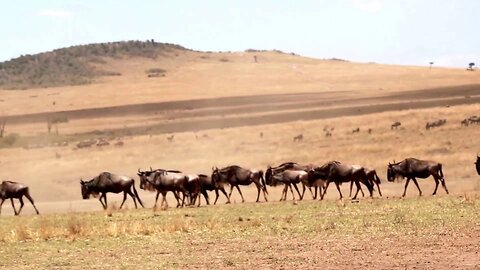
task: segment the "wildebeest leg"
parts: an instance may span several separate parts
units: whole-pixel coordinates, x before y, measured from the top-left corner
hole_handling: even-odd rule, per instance
[[[157,193],[155,198],[155,202],[153,207],[155,210],[157,203],[160,193],[161,192],[157,190]],[[163,199],[162,201],[161,208],[163,205]]]
[[[230,185],[230,191],[228,195],[229,201],[232,194],[234,186],[235,185]]]
[[[286,183],[284,184],[284,188],[283,188],[281,196],[280,201],[283,201],[285,196],[286,199],[286,197],[285,193],[286,194],[288,190],[288,186],[291,185]]]
[[[412,179],[417,188],[419,192],[419,196],[422,196],[422,191],[421,191],[419,186],[415,177],[412,178]]]
[[[244,201],[245,201],[242,193],[238,185],[236,185],[236,187],[241,196],[242,200],[242,203],[244,203]]]
[[[177,202],[177,206],[175,207],[179,208],[181,204],[180,203],[180,197],[177,191],[172,191],[174,195]],[[165,200],[166,202],[166,199]]]
[[[444,178],[442,178],[444,177],[440,178],[440,180],[444,189],[445,189],[446,193],[449,194],[449,192],[446,186],[446,184]]]
[[[22,210],[24,205],[23,198],[22,197],[24,196],[20,196],[19,199],[20,203],[20,207],[16,215],[19,215],[21,211]]]
[[[432,195],[436,195],[437,189],[439,185],[439,181],[436,176],[434,176],[434,180],[436,185],[435,184],[435,188],[434,191]]]
[[[5,200],[5,199],[2,198],[2,201],[0,203],[0,216],[1,214],[2,206]]]
[[[323,193],[321,193],[321,200],[323,200],[324,196],[325,196],[329,185],[331,181],[327,181],[327,183],[324,189]]]
[[[380,197],[382,197],[382,195],[380,187],[378,183],[376,183],[377,187]]]
[[[162,201],[161,206],[162,208],[165,202],[166,208],[168,208],[168,203],[166,199],[167,192],[165,191],[163,191],[162,194]]]
[[[231,203],[230,198],[227,194],[227,193],[224,188],[225,187],[223,187],[219,188],[220,192],[221,190],[222,192],[225,196],[227,199],[227,200],[226,204],[230,204]],[[217,191],[217,197],[214,204],[215,204],[218,198],[218,189]]]
[[[406,191],[410,180],[410,178],[407,178],[405,186],[404,192],[402,196],[403,197],[407,196],[406,195]]]
[[[123,200],[119,208],[120,209],[121,209],[125,202],[127,198],[127,193],[125,190],[123,196],[124,194],[123,199]]]
[[[350,183],[350,188],[349,197],[353,196],[352,195],[353,183],[355,181],[351,180]]]
[[[343,196],[341,192],[340,187],[338,182],[335,182],[335,184],[340,195],[340,201],[343,197]],[[358,194],[358,189],[357,192]]]
[[[13,201],[13,198],[10,198],[12,206],[14,210],[15,215],[19,215],[18,214]]]
[[[201,192],[203,195],[205,199],[207,205],[210,205],[209,201],[209,197],[207,192],[206,190],[202,190]],[[218,190],[215,190],[217,195],[217,199],[218,197]],[[199,200],[201,200],[201,197],[199,197]]]
[[[132,198],[134,202],[135,208],[137,209],[138,207],[137,206],[136,197],[134,193],[130,190],[127,191],[127,192]]]
[[[296,200],[294,194],[292,187],[290,185],[290,189],[292,196],[294,202]],[[293,184],[295,188],[297,190],[297,194],[298,192],[299,194],[298,189],[295,183]]]
[[[27,190],[24,195],[25,195],[25,196],[31,203],[35,210],[38,216],[39,212],[34,203],[33,199],[30,195],[28,190]]]
[[[297,192],[297,193],[299,196],[300,198],[301,195],[296,183],[292,183],[294,187]]]
[[[99,198],[100,203],[101,202],[103,209],[106,209],[106,206],[102,200],[103,196],[105,196],[105,195],[103,192],[102,194]]]
[[[106,193],[103,193],[104,201],[105,205],[105,209],[107,209],[108,208],[107,199]]]
[[[356,199],[359,192],[360,191],[362,191],[362,194],[364,198],[364,194],[361,188],[360,184],[358,180],[355,180],[355,184],[357,189],[355,196],[351,199]]]

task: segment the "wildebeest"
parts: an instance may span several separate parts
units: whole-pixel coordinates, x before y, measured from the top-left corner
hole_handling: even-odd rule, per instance
[[[447,194],[449,194],[448,190],[446,186],[444,177],[442,169],[442,164],[434,161],[421,160],[414,158],[407,158],[402,161],[397,163],[388,164],[387,174],[387,178],[389,182],[393,182],[398,176],[407,178],[404,191],[402,197],[406,196],[406,192],[410,179],[413,181],[417,188],[421,197],[422,193],[416,179],[416,178],[420,178],[424,179],[429,177],[431,175],[434,179],[436,184],[435,189],[432,195],[435,195],[440,181]]]
[[[172,135],[167,137],[167,139],[170,143],[171,142],[174,140],[174,136],[172,133]]]
[[[468,127],[469,125],[469,120],[467,119],[463,119],[461,122],[461,126],[465,126]]]
[[[248,169],[243,168],[237,165],[232,165],[221,169],[215,168],[211,168],[213,169],[211,178],[214,184],[221,183],[226,183],[230,184],[230,191],[228,197],[230,198],[234,187],[236,187],[242,199],[242,203],[245,201],[242,193],[238,185],[249,185],[253,182],[257,188],[257,197],[256,202],[259,202],[260,194],[262,190],[265,201],[268,201],[267,196],[268,193],[265,182],[263,172],[262,170]]]
[[[298,141],[303,141],[304,136],[302,135],[304,134],[300,134],[298,135],[293,137],[293,141],[295,142]]]
[[[480,174],[480,158],[477,153],[477,161],[475,162],[476,166],[476,169],[479,176]]]
[[[81,188],[82,195],[83,199],[89,199],[90,195],[95,195],[101,194],[99,199],[104,209],[107,209],[107,200],[106,193],[118,193],[123,192],[123,200],[120,206],[120,210],[127,199],[127,194],[131,196],[137,209],[137,204],[136,199],[142,207],[144,207],[142,202],[136,190],[135,185],[135,179],[125,176],[116,175],[108,172],[103,172],[89,181],[80,180]],[[103,197],[104,201],[101,201]]]
[[[447,120],[445,119],[440,119],[435,121],[429,122],[427,122],[425,127],[426,129],[427,130],[428,130],[435,127],[439,127],[446,124]]]
[[[292,170],[288,169],[286,170],[280,171],[273,174],[266,180],[266,184],[273,186],[280,184],[284,184],[284,188],[281,196],[280,201],[285,200],[287,196],[288,188],[290,188],[292,194],[293,200],[295,200],[295,196],[291,185],[295,185],[297,192],[299,193],[298,189],[296,186],[296,184],[306,181],[308,181],[308,173],[302,170]]]
[[[343,183],[353,181],[357,187],[357,191],[355,195],[352,199],[356,199],[357,195],[360,190],[360,179],[366,178],[365,173],[363,169],[356,168],[350,165],[344,164],[337,161],[331,161],[319,167],[315,167],[310,173],[321,179],[325,179],[327,181],[325,189],[320,199],[323,199],[327,191],[328,187],[331,182],[334,182],[340,195],[340,199],[344,198],[339,187]],[[372,187],[369,186],[369,182],[366,180],[366,184],[370,192]]]
[[[360,131],[360,128],[357,127],[356,129],[352,130],[351,134],[352,132],[352,134],[357,133],[361,132]]]
[[[207,191],[215,191],[216,197],[214,203],[215,205],[219,197],[219,190],[224,194],[227,200],[227,203],[230,203],[230,200],[224,188],[223,183],[213,183],[212,179],[209,175],[199,174],[199,178],[201,190],[201,192],[203,195],[208,206],[210,204],[209,199],[209,197]]]
[[[148,171],[140,171],[139,169],[137,174],[140,178],[140,188],[146,190],[155,191],[156,189],[157,192],[155,200],[154,209],[156,207],[160,193],[162,194],[161,208],[165,204],[168,208],[168,203],[166,200],[166,195],[168,191],[171,191],[174,195],[177,202],[177,208],[184,205],[185,201],[185,197],[188,193],[187,186],[188,180],[188,176],[180,172],[181,171],[160,169],[152,170]],[[182,192],[183,198],[181,201],[178,194]]]
[[[268,183],[273,175],[286,170],[301,170],[307,172],[316,165],[311,164],[305,165],[301,165],[295,162],[286,162],[275,167],[268,166],[265,174],[265,178]],[[303,188],[302,195],[300,193],[297,186],[297,182],[293,182],[291,183],[297,191],[301,201],[303,198],[307,186],[312,194],[313,199],[317,199],[317,193],[318,187],[322,188],[321,184],[324,183],[311,177],[309,178],[300,178]],[[310,187],[315,187],[315,193],[314,195]]]
[[[38,216],[39,213],[29,192],[29,187],[23,184],[17,182],[9,181],[3,181],[0,185],[0,197],[1,201],[0,206],[0,215],[1,213],[1,209],[3,204],[6,199],[10,199],[15,215],[19,215],[24,205],[23,196],[24,196],[30,201],[34,208]],[[13,201],[14,197],[20,201],[20,207],[18,213],[15,207]]]
[[[364,177],[360,178],[359,182],[365,185],[369,191],[371,198],[373,195],[372,191],[375,189],[373,187],[376,185],[378,189],[379,195],[382,196],[381,190],[379,184],[380,186],[381,181],[377,174],[375,169],[370,169],[356,165],[351,165],[355,167],[359,167],[363,168],[364,172],[365,172]],[[351,181],[350,188],[350,197],[351,195],[354,181]],[[362,193],[362,196],[364,196],[363,190],[361,188],[360,192]]]
[[[398,129],[399,126],[401,126],[401,122],[397,122],[399,121],[395,122],[391,125],[391,129]]]

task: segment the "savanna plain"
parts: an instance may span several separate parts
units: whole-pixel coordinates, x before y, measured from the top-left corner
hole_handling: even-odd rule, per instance
[[[373,63],[354,63],[337,59],[313,59],[276,51],[257,51],[222,53],[198,52],[173,47],[153,58],[134,56],[105,57],[91,65],[115,71],[116,76],[101,76],[84,85],[0,90],[0,119],[6,119],[5,136],[0,143],[0,179],[18,181],[28,185],[41,215],[37,216],[27,201],[20,216],[14,216],[9,201],[4,203],[0,220],[0,267],[7,269],[47,269],[218,268],[222,269],[267,268],[310,268],[343,269],[348,268],[409,269],[478,269],[480,265],[480,179],[473,164],[480,149],[480,125],[461,126],[460,121],[480,112],[480,73],[458,69],[382,65]],[[220,167],[235,164],[248,168],[264,169],[288,161],[321,165],[331,159],[376,169],[382,181],[382,198],[378,193],[352,201],[348,197],[348,185],[342,185],[343,201],[332,184],[324,201],[313,200],[308,192],[303,200],[279,202],[282,187],[268,187],[268,202],[255,203],[256,191],[254,187],[241,187],[247,202],[243,203],[234,190],[231,204],[226,204],[222,194],[217,205],[205,205],[176,209],[173,196],[168,194],[169,209],[152,209],[155,194],[139,189],[136,171],[157,168],[179,169],[185,172],[210,174],[213,166]],[[146,209],[135,209],[130,198],[123,209],[117,209],[123,196],[109,194],[109,209],[102,211],[98,199],[81,200],[79,181],[90,179],[104,170],[133,177]],[[442,162],[449,196],[440,188],[437,196],[432,196],[434,182],[431,178],[419,181],[423,197],[411,183],[405,198],[401,198],[405,182],[400,179],[393,182],[386,181],[386,168],[389,162],[400,161],[408,156]],[[78,142],[95,140],[108,141],[109,145],[78,148]],[[425,123],[440,119],[448,119],[444,126],[426,130]],[[149,76],[145,71],[162,68],[163,76]],[[48,133],[48,124],[51,119],[62,119],[53,125]],[[391,124],[400,121],[402,125],[392,130]],[[292,140],[298,134],[303,134],[303,141]]]

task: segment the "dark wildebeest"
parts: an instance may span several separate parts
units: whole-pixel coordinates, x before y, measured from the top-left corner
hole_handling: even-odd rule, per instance
[[[470,124],[480,124],[480,117],[478,116],[472,116],[468,118],[469,125]]]
[[[0,185],[0,197],[1,201],[0,206],[0,215],[1,213],[1,209],[3,204],[6,199],[10,199],[15,215],[19,215],[24,205],[23,196],[24,196],[30,201],[34,208],[38,216],[39,213],[29,192],[29,187],[23,184],[17,182],[7,181],[3,181]],[[15,208],[13,200],[15,198],[20,201],[20,208],[17,212],[16,208]]]
[[[398,129],[399,126],[401,126],[401,122],[397,122],[399,121],[395,122],[391,125],[391,129]]]
[[[107,209],[107,200],[106,193],[118,193],[123,192],[123,200],[120,206],[120,210],[127,199],[127,194],[131,196],[134,202],[136,209],[137,207],[136,199],[142,207],[144,207],[142,202],[136,190],[135,185],[135,180],[129,177],[116,175],[108,172],[103,172],[89,181],[80,180],[81,188],[82,195],[83,199],[89,199],[90,195],[94,195],[95,196],[101,193],[99,199],[104,209]],[[102,200],[103,197],[104,203]]]
[[[308,173],[302,170],[295,170],[287,169],[285,170],[276,172],[266,179],[266,184],[271,186],[275,186],[279,184],[284,184],[284,188],[281,196],[280,201],[286,200],[288,188],[290,188],[294,202],[295,200],[293,189],[291,186],[292,184],[295,185],[304,181],[308,181]],[[295,186],[298,192],[298,188]]]
[[[331,182],[334,182],[340,195],[340,199],[344,198],[339,187],[342,183],[349,182],[353,181],[357,187],[357,191],[355,195],[352,199],[356,199],[357,195],[361,188],[360,185],[360,179],[366,178],[364,169],[356,168],[350,165],[343,164],[337,161],[331,161],[321,166],[314,168],[311,172],[311,174],[320,179],[325,179],[327,183],[323,193],[320,198],[323,199],[327,191],[328,187]],[[367,186],[371,192],[372,187],[370,186],[368,181],[366,181]]]
[[[468,127],[469,125],[469,120],[467,119],[463,119],[461,122],[461,126],[465,126]]]
[[[173,193],[177,202],[177,208],[183,206],[185,202],[185,197],[188,193],[187,186],[188,180],[188,176],[187,176],[179,171],[173,170],[168,170],[160,169],[152,170],[148,171],[140,171],[139,169],[137,174],[140,178],[140,188],[146,190],[155,191],[156,189],[157,192],[155,200],[154,209],[156,207],[160,193],[162,194],[161,208],[165,204],[168,208],[168,203],[166,200],[166,194],[170,191]],[[181,201],[179,197],[179,192],[183,193],[183,198]]]
[[[365,178],[360,178],[359,181],[366,186],[370,193],[370,197],[374,196],[373,195],[372,191],[374,191],[374,186],[376,185],[378,189],[379,195],[382,196],[381,190],[379,185],[381,184],[381,181],[377,174],[375,169],[370,169],[363,167],[359,165],[353,165],[351,166],[359,168],[362,167],[365,172]],[[353,184],[353,180],[350,185],[350,197],[352,193]],[[361,188],[360,192],[362,193],[362,198],[364,195],[363,191]]]
[[[360,128],[357,127],[356,129],[352,130],[351,134],[352,132],[352,134],[357,133],[361,132],[360,131]]]
[[[242,199],[242,203],[244,202],[244,198],[242,193],[238,185],[249,185],[253,183],[256,185],[258,191],[257,196],[256,202],[259,202],[260,195],[260,191],[262,190],[265,201],[268,201],[267,196],[268,192],[266,186],[262,170],[246,169],[236,165],[232,165],[221,169],[213,168],[212,177],[211,177],[214,184],[221,183],[226,183],[230,184],[230,192],[228,196],[230,198],[234,187],[236,187]]]
[[[447,194],[449,193],[447,188],[445,182],[444,176],[442,170],[442,164],[434,161],[429,161],[412,158],[407,158],[399,163],[388,164],[387,174],[387,178],[389,182],[393,182],[398,176],[407,178],[404,191],[402,197],[406,196],[406,191],[410,180],[414,180],[413,181],[417,188],[420,196],[422,195],[422,191],[421,191],[416,179],[417,177],[423,179],[427,178],[431,175],[434,179],[436,184],[435,189],[432,195],[435,195],[440,181]]]
[[[278,166],[274,167],[268,166],[265,175],[267,183],[273,175],[286,170],[301,170],[307,172],[316,166],[312,164],[306,165],[301,165],[297,163],[293,162],[286,162]],[[317,199],[317,194],[318,188],[322,183],[323,182],[317,182],[318,179],[314,179],[310,177],[311,178],[301,178],[301,182],[303,187],[302,195],[299,191],[296,182],[292,182],[291,185],[293,185],[297,192],[301,200],[303,199],[305,192],[307,186],[312,194],[313,199]],[[310,187],[315,187],[315,193],[314,195]],[[322,186],[320,186],[321,190]]]
[[[480,158],[477,153],[477,161],[475,162],[476,166],[476,169],[479,176],[480,174]]]
[[[200,182],[201,192],[203,195],[208,206],[210,204],[209,199],[209,197],[207,191],[215,191],[216,197],[214,203],[215,205],[219,197],[219,190],[224,194],[227,199],[227,204],[231,202],[224,188],[223,183],[213,183],[212,178],[209,176],[203,174],[199,174],[199,178]]]
[[[303,141],[304,136],[302,135],[304,134],[300,134],[298,135],[294,137],[293,136],[293,140],[294,142],[299,141]]]

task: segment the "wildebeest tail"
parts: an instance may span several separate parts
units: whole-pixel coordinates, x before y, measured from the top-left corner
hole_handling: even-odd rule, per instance
[[[136,189],[135,184],[135,180],[133,180],[133,185],[132,185],[135,197],[136,197],[142,207],[144,207],[143,203],[140,198]]]
[[[259,170],[259,175],[261,182],[263,186],[263,188],[268,195],[268,192],[266,182],[264,178],[264,174],[263,170]]]
[[[374,175],[376,183],[379,184],[381,183],[381,181],[376,172],[375,171]]]

